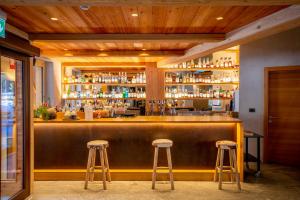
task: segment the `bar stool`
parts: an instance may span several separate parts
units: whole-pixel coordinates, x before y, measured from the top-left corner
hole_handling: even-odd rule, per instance
[[[214,181],[217,181],[217,173],[219,176],[219,186],[218,186],[221,191],[222,187],[222,181],[223,169],[229,169],[230,171],[231,182],[233,182],[233,175],[235,175],[237,186],[239,191],[241,190],[240,179],[237,167],[236,157],[236,153],[237,143],[232,141],[225,140],[221,140],[216,142],[216,146],[218,149],[214,178]],[[229,155],[230,166],[223,166],[224,157],[224,153],[226,149],[227,151],[228,149]]]
[[[171,189],[174,190],[174,184],[172,168],[172,164],[170,147],[172,147],[173,143],[173,141],[166,139],[157,139],[152,142],[152,144],[155,148],[154,157],[153,171],[152,176],[152,189],[155,189],[155,185],[157,173],[159,173],[155,170],[160,169],[164,169],[168,168],[169,170],[169,177],[171,185]],[[167,155],[168,167],[159,167],[157,166],[158,160],[158,154],[159,148],[165,148],[166,150]],[[163,172],[158,172],[161,173],[165,173]]]
[[[99,168],[102,169],[102,175],[103,187],[105,191],[107,188],[106,184],[106,180],[107,178],[110,183],[111,179],[109,168],[108,158],[107,153],[107,149],[109,145],[108,141],[104,140],[95,140],[87,143],[87,147],[89,150],[88,158],[86,175],[85,180],[85,184],[84,189],[87,189],[88,185],[88,181],[93,181],[94,179],[94,172],[95,168]],[[95,166],[96,156],[97,150],[99,150],[100,160],[101,166]]]

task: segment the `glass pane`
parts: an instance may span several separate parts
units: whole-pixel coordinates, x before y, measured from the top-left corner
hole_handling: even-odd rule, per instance
[[[18,192],[23,189],[23,145],[23,107],[22,84],[22,62],[20,61],[2,56],[1,59],[1,200],[7,200]]]

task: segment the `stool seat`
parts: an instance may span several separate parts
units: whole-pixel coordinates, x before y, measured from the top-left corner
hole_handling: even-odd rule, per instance
[[[227,140],[221,140],[216,142],[216,147],[219,148],[219,147],[225,149],[227,149],[232,148],[237,146],[237,143],[233,141]]]
[[[160,147],[167,147],[165,148],[170,147],[173,145],[173,141],[172,141],[168,139],[157,139],[153,141],[152,144],[153,146]]]
[[[104,140],[94,140],[89,142],[88,141],[87,146],[88,148],[95,147],[99,147],[106,146],[107,148],[108,144],[108,141]]]

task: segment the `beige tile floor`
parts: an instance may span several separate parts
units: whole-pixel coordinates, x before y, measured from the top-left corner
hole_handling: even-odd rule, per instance
[[[248,199],[252,200],[261,199],[266,200],[283,199],[293,200],[300,199],[300,170],[297,169],[271,165],[264,165],[262,171],[264,175],[260,178],[256,178],[252,176],[248,176],[245,183],[242,184],[242,192],[237,192],[236,185],[229,183],[224,184],[222,192],[217,189],[217,183],[211,182],[198,182],[176,181],[175,184],[175,191],[170,191],[170,186],[168,182],[158,182],[156,191],[151,190],[151,182],[145,181],[114,181],[108,184],[108,190],[104,191],[100,182],[94,182],[90,184],[88,190],[83,190],[83,182],[77,181],[42,181],[34,183],[34,192],[31,199],[36,200],[92,200],[96,199],[107,200],[174,200],[179,200],[220,199],[229,200],[237,199],[241,200]]]

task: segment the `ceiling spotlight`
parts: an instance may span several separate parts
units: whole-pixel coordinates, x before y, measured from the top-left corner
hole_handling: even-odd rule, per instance
[[[138,13],[132,13],[131,16],[133,17],[137,17],[138,15]]]
[[[90,6],[88,5],[80,5],[80,9],[85,11],[89,10]]]
[[[219,21],[224,19],[224,18],[220,16],[221,17],[218,17],[215,19]]]
[[[58,21],[58,18],[53,17],[49,18],[54,21]]]

